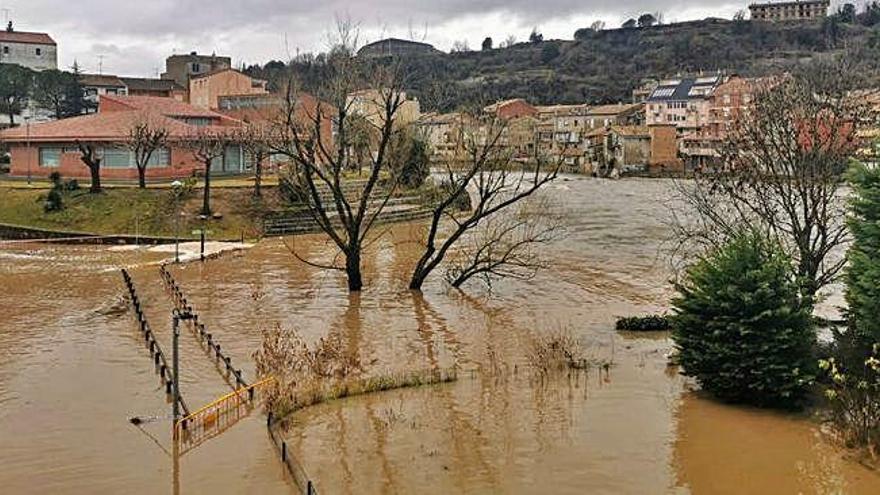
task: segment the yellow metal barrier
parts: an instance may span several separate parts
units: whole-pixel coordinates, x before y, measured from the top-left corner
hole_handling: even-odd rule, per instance
[[[261,389],[274,381],[274,377],[269,377],[246,387],[242,387],[215,400],[180,419],[174,425],[174,439],[186,444],[186,448],[182,453],[221,433],[233,425],[239,420],[251,412],[255,405],[256,394]]]

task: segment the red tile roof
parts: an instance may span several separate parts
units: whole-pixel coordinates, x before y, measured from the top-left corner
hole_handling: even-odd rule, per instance
[[[122,106],[109,110],[101,110],[95,114],[32,125],[27,128],[23,126],[0,131],[0,141],[13,142],[22,142],[29,140],[33,142],[120,141],[127,139],[130,130],[135,123],[146,118],[152,122],[168,129],[171,137],[181,138],[194,135],[201,130],[224,132],[241,122],[215,112],[196,108],[171,98],[140,96],[108,96],[101,96],[101,100],[107,99]],[[174,118],[210,118],[222,125],[196,126]]]
[[[225,119],[230,118],[217,112],[197,107],[177,100],[173,98],[152,96],[110,95],[101,95],[101,102],[106,101],[134,110],[140,110],[152,112],[171,117],[181,117]]]
[[[2,30],[0,33],[0,42],[17,43],[35,44],[56,45],[55,41],[46,33],[11,31]]]

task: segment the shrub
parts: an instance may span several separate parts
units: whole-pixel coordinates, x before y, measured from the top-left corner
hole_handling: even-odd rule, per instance
[[[679,295],[672,301],[675,313],[672,317],[673,335],[684,374],[695,377],[703,388],[722,400],[765,406],[796,407],[815,377],[815,364],[811,355],[815,340],[815,331],[811,323],[811,307],[801,302],[796,281],[791,274],[790,259],[779,246],[756,232],[740,235],[696,263],[687,270],[684,281],[676,286]]]
[[[858,361],[863,359],[874,342],[880,342],[880,321],[877,317],[880,312],[880,226],[880,170],[871,169],[861,164],[857,164],[852,167],[848,178],[853,191],[849,201],[849,213],[847,225],[854,241],[847,253],[848,264],[844,271],[846,284],[845,296],[848,307],[848,331],[853,332],[852,338],[856,347],[862,342],[860,355]]]
[[[874,344],[871,355],[857,366],[847,367],[833,357],[819,361],[819,367],[825,374],[828,385],[825,391],[825,396],[830,404],[831,415],[835,428],[849,447],[867,447],[874,453],[880,444],[880,344]]]
[[[395,159],[395,166],[399,181],[404,188],[414,189],[423,185],[430,173],[430,155],[426,141],[413,136],[403,135],[400,139],[405,142],[399,144],[400,148],[396,154],[398,155]]]
[[[668,317],[664,315],[649,315],[647,316],[625,317],[618,318],[615,327],[617,330],[630,331],[662,331],[669,330],[671,325]]]
[[[551,371],[572,368],[586,368],[588,363],[581,343],[568,328],[562,328],[554,331],[538,333],[533,334],[527,343],[526,354],[526,359],[529,365],[541,374],[545,374]]]
[[[43,207],[45,212],[52,212],[59,211],[63,209],[63,200],[62,195],[58,188],[53,188],[47,195]]]

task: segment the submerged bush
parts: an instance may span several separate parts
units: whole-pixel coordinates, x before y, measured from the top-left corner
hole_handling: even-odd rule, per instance
[[[671,326],[668,316],[662,315],[649,315],[647,316],[625,317],[618,318],[615,327],[617,330],[628,331],[662,331],[669,330]]]
[[[695,377],[703,389],[723,400],[764,406],[797,407],[815,376],[815,364],[812,354],[816,334],[811,322],[811,307],[802,303],[796,281],[791,274],[790,259],[777,244],[756,233],[742,234],[690,267],[683,282],[676,286],[679,294],[673,301],[675,314],[672,318],[673,336],[684,374]]]
[[[880,344],[875,344],[870,356],[857,366],[847,367],[833,358],[819,361],[819,368],[824,372],[828,385],[825,391],[825,395],[831,407],[831,417],[837,431],[849,447],[867,447],[873,454],[880,445]]]

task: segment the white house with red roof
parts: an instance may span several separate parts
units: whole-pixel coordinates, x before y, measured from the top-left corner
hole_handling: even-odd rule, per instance
[[[38,71],[50,69],[57,69],[57,44],[47,33],[16,31],[11,20],[4,31],[0,31],[0,63],[17,64]]]

